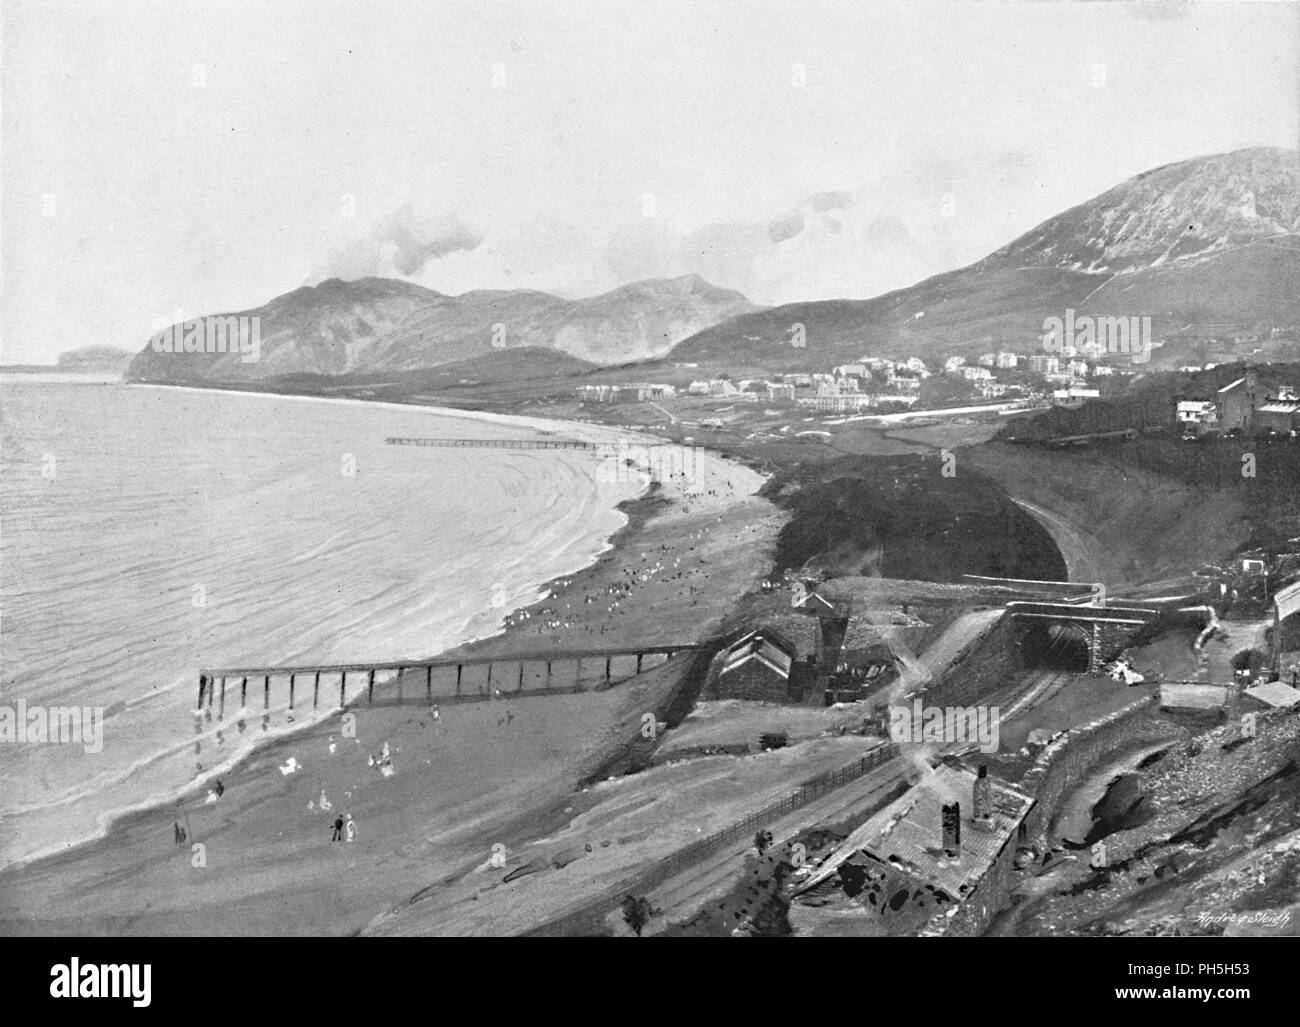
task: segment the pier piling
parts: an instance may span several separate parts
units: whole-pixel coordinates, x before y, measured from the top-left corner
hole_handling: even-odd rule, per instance
[[[269,714],[271,677],[288,678],[287,710],[298,709],[297,676],[312,674],[312,709],[319,709],[321,674],[339,674],[339,707],[347,710],[347,673],[366,672],[368,701],[374,703],[376,673],[397,674],[396,694],[382,693],[379,702],[406,702],[405,674],[424,668],[425,702],[433,706],[437,698],[433,689],[435,669],[455,667],[454,697],[476,693],[482,696],[497,696],[507,691],[524,695],[529,689],[528,665],[536,666],[537,692],[549,692],[555,687],[557,671],[566,679],[571,666],[575,677],[572,688],[565,684],[564,691],[586,691],[583,674],[590,671],[590,661],[603,659],[605,687],[615,683],[613,659],[631,656],[635,660],[620,664],[619,681],[645,672],[645,656],[662,656],[670,659],[679,652],[698,648],[690,644],[652,646],[586,651],[546,651],[471,659],[422,660],[416,663],[375,663],[203,669],[199,673],[198,710],[218,708],[218,717],[223,720],[227,679],[240,678],[240,709],[248,709],[248,678],[262,677],[264,714]],[[464,676],[467,665],[476,676],[484,671],[487,679],[467,691]],[[545,664],[545,679],[543,683],[540,664]]]

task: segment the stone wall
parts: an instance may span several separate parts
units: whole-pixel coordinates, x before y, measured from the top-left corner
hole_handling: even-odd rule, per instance
[[[1046,845],[1048,828],[1061,796],[1074,787],[1104,759],[1128,746],[1175,735],[1179,730],[1152,715],[1158,710],[1159,700],[1157,696],[1148,696],[1093,722],[1066,732],[1047,746],[1021,781],[1020,787],[1035,797],[1035,803],[1025,820],[1027,832],[1026,845],[1040,849]]]
[[[994,861],[979,879],[973,889],[958,905],[935,914],[917,935],[924,937],[940,936],[961,937],[974,937],[982,934],[999,910],[1006,905],[1010,892],[1016,881],[1014,864],[1020,831],[1018,827],[1011,831]]]
[[[1120,750],[1129,746],[1176,735],[1178,728],[1153,716],[1159,705],[1159,696],[1147,696],[1109,715],[1065,733],[1047,746],[1018,785],[1036,799],[1017,829],[1011,833],[995,861],[959,906],[935,915],[920,932],[918,936],[976,936],[982,934],[998,911],[1005,907],[1016,881],[1014,866],[1016,849],[1025,846],[1040,849],[1046,847],[1047,833],[1061,796],[1079,784],[1098,764]]]
[[[980,697],[1006,685],[1008,679],[1020,670],[1020,657],[1015,635],[1014,618],[1004,615],[968,646],[941,677],[927,688],[923,698],[928,705],[941,706],[963,706],[975,704]]]

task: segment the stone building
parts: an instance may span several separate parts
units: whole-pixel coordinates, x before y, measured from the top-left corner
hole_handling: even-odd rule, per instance
[[[1008,785],[958,767],[940,764],[900,797],[862,823],[816,869],[796,893],[804,901],[815,901],[818,895],[838,889],[887,923],[890,935],[915,932],[937,915],[952,911],[972,928],[987,922],[1005,898],[1005,878],[1012,870],[1021,826],[1034,798]]]
[[[1218,390],[1216,397],[1216,404],[1219,413],[1218,420],[1220,429],[1224,431],[1237,429],[1248,430],[1254,426],[1255,409],[1258,405],[1258,387],[1256,371],[1248,371],[1246,375]]]

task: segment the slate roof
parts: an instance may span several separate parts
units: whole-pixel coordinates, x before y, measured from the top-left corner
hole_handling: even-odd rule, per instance
[[[974,772],[941,764],[906,793],[863,823],[824,861],[799,891],[807,891],[833,875],[843,863],[861,852],[924,883],[933,884],[955,900],[960,899],[988,869],[1033,802],[1033,798],[994,779],[991,786],[994,811],[992,831],[977,830],[972,822]],[[952,800],[961,803],[960,859],[948,859],[942,852],[941,807]]]

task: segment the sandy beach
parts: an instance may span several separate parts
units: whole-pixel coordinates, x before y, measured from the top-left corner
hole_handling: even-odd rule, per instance
[[[339,713],[256,752],[223,777],[220,797],[198,788],[174,804],[123,817],[100,840],[0,873],[0,934],[355,934],[416,896],[427,896],[481,868],[502,877],[519,867],[519,854],[532,840],[568,830],[593,800],[577,786],[637,743],[646,713],[663,711],[692,656],[686,655],[605,691],[452,704],[373,707],[355,704],[347,721]],[[756,471],[700,450],[684,463],[666,464],[661,482],[622,507],[629,521],[592,566],[550,584],[546,598],[509,616],[504,632],[453,652],[486,654],[705,640],[737,598],[766,573],[782,514],[754,494],[763,481]],[[569,437],[618,438],[610,429],[563,425]],[[576,855],[611,841],[583,828]],[[424,918],[422,933],[442,933],[437,919]],[[476,933],[495,933],[491,918],[480,918]],[[339,841],[332,840],[338,819],[345,820]],[[535,915],[551,915],[543,897]],[[516,920],[501,930],[527,928]]]

